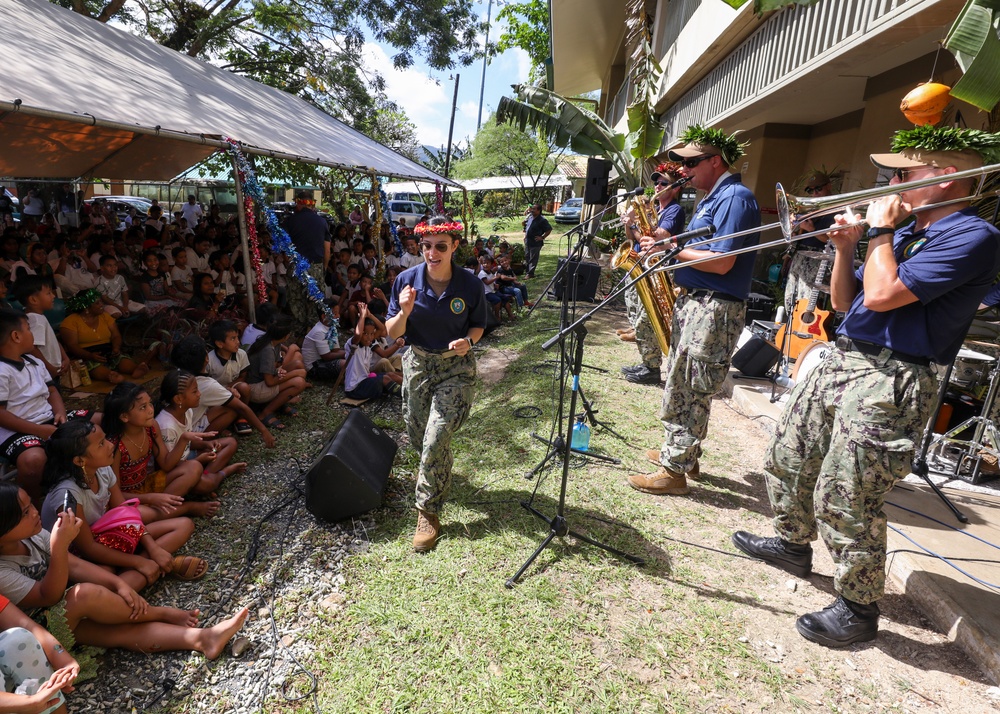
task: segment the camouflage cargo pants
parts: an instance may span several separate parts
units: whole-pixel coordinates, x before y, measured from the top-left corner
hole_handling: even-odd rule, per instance
[[[701,454],[700,444],[707,434],[712,397],[720,389],[729,369],[731,357],[744,324],[746,304],[713,299],[706,295],[696,297],[681,295],[675,303],[671,332],[671,344],[665,366],[666,376],[660,416],[665,428],[665,438],[661,448],[660,462],[672,470],[683,473],[690,471]]]
[[[469,414],[474,396],[477,371],[475,359],[471,352],[463,357],[419,356],[410,348],[403,357],[403,414],[411,447],[422,450],[416,488],[416,508],[438,514],[451,487],[453,458],[451,451],[452,437],[462,425]]]
[[[815,539],[818,531],[836,563],[835,589],[848,600],[869,604],[881,598],[884,591],[886,548],[886,518],[883,512],[884,495],[910,471],[913,451],[934,403],[935,381],[930,369],[890,359],[888,349],[876,356],[835,350],[795,388],[778,424],[765,466],[767,487],[775,515],[773,523],[780,538],[803,545]]]
[[[294,320],[294,331],[300,335],[304,335],[315,325],[319,318],[319,308],[315,301],[311,300],[306,287],[304,283],[290,274],[288,278],[287,295],[288,306]],[[308,273],[316,282],[321,293],[325,278],[324,269],[322,263],[312,263],[309,268]]]
[[[633,285],[625,291],[625,302],[628,319],[635,332],[636,344],[643,364],[652,371],[658,372],[662,363],[662,353],[648,316],[636,289]]]

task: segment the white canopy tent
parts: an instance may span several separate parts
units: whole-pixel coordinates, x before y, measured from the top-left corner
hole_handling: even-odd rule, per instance
[[[500,190],[515,190],[524,187],[555,188],[572,186],[570,180],[559,171],[547,177],[540,179],[536,183],[534,177],[520,176],[487,177],[478,179],[462,180],[453,182],[470,192]],[[383,189],[388,193],[434,193],[433,184],[423,183],[418,183],[414,181],[397,181],[384,184]]]
[[[84,178],[169,180],[221,147],[224,136],[237,140],[246,152],[384,176],[454,183],[356,131],[299,98],[245,78],[57,6],[46,0],[0,0],[0,68],[0,176],[42,178]]]

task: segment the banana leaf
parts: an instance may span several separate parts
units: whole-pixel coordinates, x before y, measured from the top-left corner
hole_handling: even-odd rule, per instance
[[[949,31],[944,42],[944,47],[951,51],[963,72],[963,76],[951,90],[951,96],[967,102],[985,111],[990,111],[1000,100],[1000,40],[997,33],[999,0],[969,0],[956,19]]]

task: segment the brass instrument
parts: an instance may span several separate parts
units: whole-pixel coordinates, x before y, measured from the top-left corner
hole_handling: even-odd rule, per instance
[[[1000,163],[906,182],[873,187],[853,192],[821,197],[800,197],[789,195],[779,182],[776,186],[776,200],[779,218],[777,222],[729,234],[698,240],[697,245],[708,244],[753,233],[761,233],[779,228],[784,238],[727,252],[724,256],[732,256],[759,251],[829,233],[843,228],[837,225],[824,229],[792,236],[794,231],[802,221],[811,220],[817,217],[859,208],[881,198],[905,191],[951,181],[973,178],[979,179],[976,189],[967,196],[916,207],[912,210],[913,214],[953,204],[969,202],[982,197],[1000,195],[1000,189],[983,190],[987,179],[991,174],[1000,171]],[[718,259],[719,253],[705,258],[684,262],[683,267],[689,267]],[[643,269],[650,269],[657,262],[655,253],[644,260]],[[668,272],[682,266],[678,265],[659,266],[654,272]]]
[[[670,333],[675,296],[673,285],[667,272],[654,271],[635,284],[638,295],[650,320],[660,348],[664,354],[668,353],[670,345]],[[626,239],[612,257],[611,263],[614,268],[621,268],[627,271],[630,278],[635,279],[643,272],[639,254],[635,249],[635,241]],[[637,222],[643,235],[648,236],[653,235],[658,223],[656,207],[644,196],[637,196],[629,200],[628,207],[634,208],[637,218]]]

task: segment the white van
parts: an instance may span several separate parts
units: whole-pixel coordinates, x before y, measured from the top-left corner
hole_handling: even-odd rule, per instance
[[[414,201],[393,200],[388,202],[388,206],[391,216],[391,221],[397,224],[400,218],[404,218],[407,226],[412,227],[422,218],[425,212],[429,210],[426,204]]]

